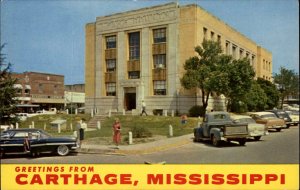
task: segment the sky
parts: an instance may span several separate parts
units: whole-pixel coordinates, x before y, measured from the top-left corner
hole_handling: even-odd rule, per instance
[[[30,71],[63,75],[65,76],[65,84],[75,84],[84,83],[85,45],[85,24],[96,21],[96,17],[103,16],[126,11],[178,1],[179,5],[193,4],[197,4],[232,27],[272,53],[273,57],[273,73],[279,73],[280,66],[299,73],[299,4],[298,0],[1,0],[1,32],[0,34],[1,44],[6,44],[2,51],[6,56],[7,61],[11,63],[13,71],[21,73],[26,71]]]

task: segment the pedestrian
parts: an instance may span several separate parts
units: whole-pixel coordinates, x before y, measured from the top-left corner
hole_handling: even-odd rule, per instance
[[[144,100],[142,100],[142,111],[140,115],[141,115],[141,116],[145,113],[147,117],[146,108],[146,102],[145,104]]]
[[[121,131],[120,133],[121,129],[121,125],[120,122],[118,118],[116,118],[112,128],[113,128],[113,141],[116,145],[116,148],[119,149],[119,147],[118,146],[121,140]]]
[[[30,152],[31,148],[30,141],[32,134],[30,133],[27,134],[29,135],[25,136],[24,141],[24,151],[26,152]]]
[[[185,114],[184,113],[181,117],[181,124],[186,124],[187,122],[187,115]]]

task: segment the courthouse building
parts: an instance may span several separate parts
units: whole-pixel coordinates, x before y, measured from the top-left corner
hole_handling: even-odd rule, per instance
[[[146,102],[148,115],[155,111],[168,110],[169,114],[173,110],[182,113],[187,113],[190,108],[195,105],[201,105],[201,94],[199,89],[185,90],[179,82],[185,71],[183,65],[188,58],[196,55],[194,49],[197,45],[201,45],[204,38],[219,41],[225,54],[230,54],[236,59],[247,57],[256,72],[256,76],[271,81],[272,73],[272,54],[268,51],[225,23],[197,5],[191,5],[179,6],[176,2],[162,5],[151,7],[105,16],[97,17],[95,22],[86,24],[85,81],[86,102],[85,100],[86,111],[91,112],[92,108],[101,113],[113,111],[131,110],[136,113],[140,113],[142,100]],[[223,109],[222,97],[215,96],[209,100],[209,108]],[[251,23],[247,24],[251,27]]]

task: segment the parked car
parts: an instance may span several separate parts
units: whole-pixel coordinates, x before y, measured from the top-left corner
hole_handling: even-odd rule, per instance
[[[210,140],[214,146],[219,146],[222,140],[223,141],[236,141],[241,145],[245,145],[246,141],[246,139],[248,136],[248,124],[246,123],[238,123],[233,121],[230,117],[229,113],[227,112],[210,112],[205,115],[203,122],[199,127],[194,128],[194,141],[206,140]]]
[[[271,112],[256,112],[249,115],[258,123],[263,124],[267,126],[269,130],[270,129],[274,129],[279,132],[280,132],[282,128],[286,128],[286,125],[284,120],[279,118],[277,118],[275,114]]]
[[[286,111],[287,115],[288,113],[290,117],[291,118],[295,125],[299,125],[299,111]]]
[[[38,129],[8,129],[8,130],[1,132],[0,148],[1,156],[7,153],[22,153],[26,152],[31,154],[33,156],[37,156],[43,152],[49,152],[56,153],[61,156],[67,155],[71,151],[76,150],[79,146],[77,138],[73,137],[54,137],[42,130]]]
[[[273,109],[275,110],[268,110],[268,111],[273,113],[279,118],[284,120],[286,124],[287,129],[288,128],[292,125],[297,125],[297,122],[293,121],[287,112],[283,110],[277,110]]]
[[[261,137],[269,134],[268,129],[268,127],[263,124],[256,123],[254,119],[253,120],[250,116],[244,115],[235,115],[231,116],[231,117],[235,123],[248,123],[248,127],[249,137],[253,138],[258,141],[259,139],[260,141]]]

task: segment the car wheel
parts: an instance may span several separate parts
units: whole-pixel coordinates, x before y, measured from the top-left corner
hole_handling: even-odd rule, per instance
[[[259,141],[261,137],[262,136],[256,136],[253,138],[257,141]]]
[[[64,145],[59,145],[61,146],[58,146],[57,150],[57,154],[60,156],[64,156],[68,154],[70,150],[68,146]]]
[[[217,147],[220,145],[220,142],[214,134],[212,137],[212,144]]]
[[[290,125],[287,125],[286,128],[290,128]]]
[[[281,131],[281,128],[276,128],[276,131],[279,132]]]
[[[246,139],[241,139],[238,141],[240,146],[244,146],[246,143]]]

